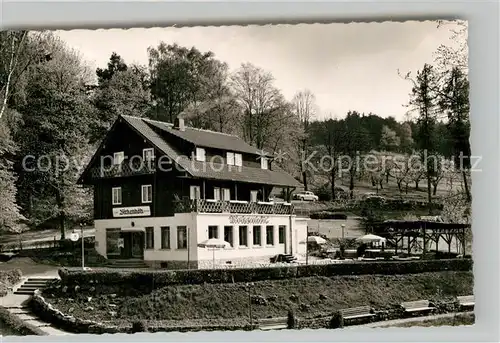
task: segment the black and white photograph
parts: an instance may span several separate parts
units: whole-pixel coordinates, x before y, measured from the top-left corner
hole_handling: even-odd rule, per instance
[[[119,29],[31,30],[3,30],[0,34],[0,336],[226,331],[280,330],[460,326],[475,324],[472,239],[472,174],[481,172],[481,157],[471,154],[469,109],[468,24],[462,19],[318,24],[168,27]]]

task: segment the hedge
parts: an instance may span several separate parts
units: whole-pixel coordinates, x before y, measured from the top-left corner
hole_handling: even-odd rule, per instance
[[[19,269],[11,269],[13,270],[0,271],[0,297],[6,296],[9,292],[9,288],[21,281],[22,275],[22,271]]]
[[[162,270],[128,271],[112,269],[96,269],[84,271],[74,268],[63,268],[59,270],[62,285],[73,287],[77,285],[81,288],[89,288],[94,286],[121,285],[135,289],[140,288],[157,288],[171,285],[217,283],[234,283],[286,279],[302,277],[325,276],[383,274],[388,275],[420,273],[425,272],[454,271],[467,271],[472,270],[472,259],[450,259],[448,260],[391,261],[359,262],[340,263],[320,265],[306,265],[259,268],[224,269],[211,270],[207,269],[189,270]]]
[[[47,333],[38,327],[27,322],[21,319],[16,315],[12,313],[7,309],[1,306],[0,307],[0,323],[4,324],[13,331],[19,334],[24,336],[31,335],[36,335],[43,336],[48,335]]]
[[[313,219],[321,219],[340,220],[347,220],[347,215],[343,213],[337,213],[329,211],[321,211],[317,212],[311,213],[310,218]]]

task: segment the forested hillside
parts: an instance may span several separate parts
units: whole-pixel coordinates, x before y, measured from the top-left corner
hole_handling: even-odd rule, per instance
[[[42,226],[64,228],[79,222],[92,220],[92,191],[76,185],[76,179],[111,124],[121,113],[171,122],[181,114],[191,126],[239,135],[249,143],[270,152],[279,152],[279,158],[274,161],[301,181],[305,188],[322,194],[324,201],[338,198],[334,185],[344,183],[353,198],[358,183],[365,180],[377,191],[390,182],[396,183],[400,193],[405,194],[412,189],[425,187],[428,201],[432,202],[439,184],[453,180],[458,187],[450,187],[450,192],[458,193],[466,203],[470,203],[469,116],[466,25],[455,34],[453,44],[437,49],[435,63],[423,65],[419,71],[401,71],[402,82],[411,82],[413,88],[407,99],[408,116],[401,122],[386,113],[358,113],[355,107],[341,118],[334,118],[317,107],[314,94],[306,89],[299,89],[293,98],[287,99],[276,86],[272,74],[250,63],[244,63],[233,71],[213,53],[165,42],[148,49],[149,65],[131,65],[116,52],[111,52],[106,69],[90,70],[84,59],[51,32],[5,31],[0,34],[0,231],[13,231],[33,229]],[[424,153],[439,157],[437,162],[425,162]],[[364,163],[346,163],[346,156]],[[380,156],[393,156],[383,163]]]

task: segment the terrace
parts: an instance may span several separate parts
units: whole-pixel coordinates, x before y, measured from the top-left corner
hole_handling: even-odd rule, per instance
[[[91,179],[99,179],[121,177],[126,177],[136,175],[142,175],[151,174],[155,173],[155,168],[153,164],[148,162],[137,161],[133,161],[127,160],[120,164],[116,165],[112,165],[100,167],[95,167],[91,169]]]
[[[258,202],[236,201],[238,200],[223,201],[196,199],[198,200],[184,199],[176,201],[176,213],[187,213],[191,212],[202,213],[227,213],[250,214],[281,215],[289,215],[294,214],[294,208],[292,204],[288,203]]]

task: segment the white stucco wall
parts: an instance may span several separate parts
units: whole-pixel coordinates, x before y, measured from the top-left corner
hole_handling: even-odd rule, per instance
[[[307,230],[307,219],[292,217],[285,215],[273,215],[265,216],[269,222],[260,224],[230,224],[229,214],[205,214],[188,213],[184,214],[177,214],[172,217],[130,218],[120,218],[95,221],[96,235],[96,251],[106,257],[106,228],[126,228],[131,227],[133,222],[135,228],[154,227],[154,249],[144,251],[144,261],[187,261],[189,253],[189,261],[212,261],[214,254],[211,249],[198,247],[198,243],[208,239],[209,226],[218,226],[218,238],[224,239],[224,226],[233,226],[233,247],[225,249],[219,249],[215,251],[215,259],[220,262],[232,261],[235,263],[244,259],[265,261],[269,257],[279,254],[290,253],[290,249],[295,254],[305,254],[306,246],[299,243],[306,240]],[[188,230],[188,249],[177,249],[177,226],[186,226]],[[170,226],[170,249],[161,249],[161,226]],[[246,225],[248,229],[247,234],[247,246],[239,246],[239,225]],[[261,226],[261,246],[253,246],[253,228],[257,225]],[[266,245],[266,226],[274,226],[273,245]],[[282,224],[285,228],[285,243],[279,244],[279,228]],[[237,216],[252,217],[260,217],[260,215],[253,215],[249,214]]]
[[[279,225],[286,225],[285,238],[289,229],[289,216],[282,215],[266,216],[270,220],[266,224],[230,224],[228,214],[199,214],[197,217],[197,229],[200,243],[208,238],[208,226],[218,226],[219,233],[218,237],[224,240],[224,226],[233,226],[233,236],[234,246],[226,249],[220,249],[215,251],[215,259],[228,260],[239,258],[253,258],[267,256],[271,256],[285,253],[285,244],[279,244]],[[247,238],[248,246],[239,246],[239,225],[246,225],[248,229],[247,234]],[[198,260],[212,260],[214,252],[210,249],[206,248],[198,248]],[[253,246],[253,227],[257,225],[261,227],[261,239],[262,245],[258,246]],[[265,245],[266,239],[266,226],[274,225],[273,245]],[[255,216],[258,217],[261,215],[250,215],[241,215],[247,217]]]
[[[197,250],[191,247],[196,247],[197,237],[197,233],[195,223],[195,213],[181,213],[171,217],[162,217],[120,218],[101,220],[95,220],[95,227],[96,231],[95,235],[97,244],[96,249],[99,254],[106,256],[106,229],[111,228],[128,228],[132,226],[131,223],[134,222],[134,227],[139,228],[154,227],[154,249],[150,249],[144,250],[144,260],[160,261],[161,260],[169,260],[180,261],[188,259],[188,253],[190,260],[197,260]],[[177,226],[186,226],[188,231],[188,241],[189,253],[187,249],[176,249],[177,245]],[[161,249],[161,226],[170,226],[170,249]]]

